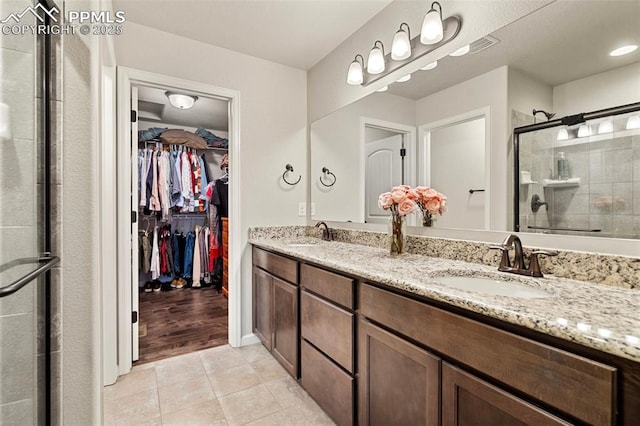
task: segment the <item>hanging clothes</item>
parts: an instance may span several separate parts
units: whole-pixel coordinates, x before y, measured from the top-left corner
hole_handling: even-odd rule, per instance
[[[159,278],[160,274],[160,260],[159,256],[158,235],[158,229],[157,225],[154,229],[153,236],[152,253],[151,258],[150,271],[152,275],[153,280]]]
[[[200,262],[201,258],[200,253],[199,239],[201,231],[201,227],[197,226],[195,228],[194,250],[193,261],[192,279],[193,279],[192,287],[198,288],[201,287],[200,266]]]

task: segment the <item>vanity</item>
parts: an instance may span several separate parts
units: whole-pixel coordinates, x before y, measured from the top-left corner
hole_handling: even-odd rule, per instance
[[[488,266],[411,254],[393,258],[383,249],[340,242],[251,239],[253,245],[255,334],[337,424],[427,424],[431,425],[524,424],[635,424],[640,416],[640,343],[633,339],[640,332],[640,320],[632,310],[640,304],[638,291],[612,288],[601,294],[601,286],[553,277],[539,279],[512,277]],[[491,295],[439,285],[437,280],[448,276],[481,277],[530,286],[540,292],[529,298]],[[285,283],[288,290],[278,290]]]

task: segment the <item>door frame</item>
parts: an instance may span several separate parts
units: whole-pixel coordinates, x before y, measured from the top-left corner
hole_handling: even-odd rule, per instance
[[[482,118],[485,118],[485,168],[484,187],[485,191],[484,222],[485,230],[489,230],[491,225],[491,160],[491,132],[490,107],[487,106],[433,122],[424,124],[418,127],[417,158],[417,163],[416,178],[421,168],[420,163],[425,156],[430,150],[430,135],[433,130],[455,124]],[[429,170],[429,164],[422,165],[425,170]]]
[[[407,138],[405,147],[407,151],[407,157],[409,161],[405,162],[406,168],[407,184],[415,187],[417,158],[415,157],[416,149],[416,127],[414,126],[367,117],[360,117],[359,130],[359,152],[358,167],[360,171],[358,185],[358,193],[360,222],[364,223],[365,217],[365,205],[366,201],[365,186],[365,146],[366,142],[365,137],[365,131],[366,127],[372,127],[392,131],[406,135]]]
[[[118,326],[117,342],[108,342],[118,347],[118,375],[127,374],[132,369],[132,334],[131,319],[133,273],[131,262],[132,249],[131,238],[131,162],[132,148],[131,143],[130,98],[132,86],[145,86],[186,91],[197,96],[222,98],[229,101],[229,156],[234,158],[234,165],[230,170],[230,185],[229,216],[234,219],[229,221],[229,269],[228,330],[229,344],[234,347],[240,346],[242,341],[241,330],[241,285],[240,280],[241,258],[241,241],[240,172],[241,163],[238,157],[240,152],[240,92],[204,83],[118,66],[117,71],[117,163],[114,175],[117,182],[117,225],[116,229],[117,249],[117,322]],[[108,306],[103,300],[103,309]]]

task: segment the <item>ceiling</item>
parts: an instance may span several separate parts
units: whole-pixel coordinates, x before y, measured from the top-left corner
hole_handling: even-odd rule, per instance
[[[629,43],[640,44],[640,0],[625,1],[595,0],[580,2],[569,0],[561,0],[552,3],[491,34],[498,39],[498,43],[480,52],[459,57],[445,57],[440,60],[438,67],[433,70],[413,73],[411,80],[404,83],[395,83],[389,86],[389,93],[416,100],[504,65],[515,68],[543,83],[554,86],[640,61],[640,49],[629,55],[613,58],[608,55],[613,48]]]
[[[127,21],[136,23],[242,53],[304,70],[311,68],[393,0],[113,0],[114,9],[125,11]]]
[[[140,120],[181,128],[197,128],[201,127],[209,130],[228,131],[228,102],[225,100],[221,100],[213,98],[199,97],[192,108],[187,110],[183,110],[172,106],[169,102],[164,90],[150,87],[138,87],[138,112]]]

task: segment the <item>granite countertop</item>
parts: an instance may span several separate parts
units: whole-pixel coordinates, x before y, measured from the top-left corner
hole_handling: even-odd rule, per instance
[[[250,243],[263,248],[295,257],[369,280],[521,326],[635,361],[640,363],[640,291],[610,287],[546,275],[542,278],[531,278],[497,271],[496,267],[412,254],[391,256],[387,250],[372,247],[340,242],[328,242],[309,237],[275,239],[249,239]],[[553,295],[549,297],[526,299],[503,296],[495,296],[452,288],[434,282],[434,278],[443,276],[477,276],[517,282],[541,289]],[[307,246],[293,245],[301,243],[311,243]]]

